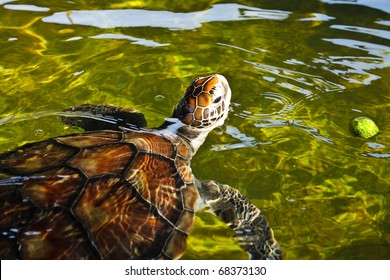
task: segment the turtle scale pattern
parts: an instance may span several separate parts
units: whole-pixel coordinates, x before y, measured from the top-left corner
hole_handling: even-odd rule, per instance
[[[175,259],[181,256],[186,246],[186,238],[191,229],[194,218],[194,210],[198,195],[193,183],[194,179],[188,164],[189,148],[186,143],[174,138],[161,137],[158,133],[137,131],[131,132],[104,131],[59,137],[32,144],[28,144],[14,151],[1,155],[0,162],[0,178],[11,178],[7,186],[0,189],[0,230],[4,233],[0,240],[0,254],[3,259],[15,258],[46,259]]]

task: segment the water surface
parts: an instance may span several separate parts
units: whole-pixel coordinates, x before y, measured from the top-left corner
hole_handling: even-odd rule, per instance
[[[235,186],[265,212],[283,249],[286,259],[390,259],[389,193],[390,189],[390,70],[390,5],[387,0],[257,1],[163,1],[50,1],[38,0],[0,1],[0,152],[12,149],[22,144],[78,131],[74,128],[64,126],[58,117],[51,115],[70,106],[86,103],[105,104],[136,108],[144,113],[151,127],[158,125],[171,114],[173,107],[193,78],[210,73],[221,73],[227,77],[233,92],[231,111],[225,126],[210,134],[191,164],[198,179],[212,179]],[[203,212],[198,215],[184,258],[221,259],[247,258],[232,239],[231,230],[207,213]],[[349,131],[349,121],[360,114],[372,118],[380,128],[380,133],[371,139],[356,138]]]

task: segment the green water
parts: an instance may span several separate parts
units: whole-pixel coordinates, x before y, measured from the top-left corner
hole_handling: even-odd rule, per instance
[[[49,113],[82,103],[105,104],[136,108],[144,113],[151,127],[158,125],[171,114],[173,107],[193,78],[210,73],[221,73],[227,77],[233,92],[231,111],[224,127],[211,133],[191,164],[198,179],[212,179],[235,186],[265,212],[287,259],[390,259],[390,223],[389,210],[390,172],[390,5],[386,0],[324,1],[269,1],[60,1],[31,0],[17,1],[0,0],[0,153],[23,144],[77,131],[64,125]],[[198,215],[184,259],[245,259],[245,255],[233,241],[231,231],[207,212]],[[371,139],[356,138],[349,131],[349,121],[360,114],[373,118],[381,132]]]

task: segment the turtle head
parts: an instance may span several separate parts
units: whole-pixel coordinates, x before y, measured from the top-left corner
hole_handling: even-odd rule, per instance
[[[231,96],[231,90],[227,81],[226,78],[218,74],[217,74],[196,78],[187,89],[182,99],[176,106],[173,115],[174,118],[178,118],[181,122],[195,130],[206,130],[208,131],[223,124],[228,114],[229,107]]]

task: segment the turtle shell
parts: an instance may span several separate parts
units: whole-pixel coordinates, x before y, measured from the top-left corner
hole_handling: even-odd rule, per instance
[[[190,152],[189,147],[178,139],[168,139],[155,131],[133,131],[128,132],[112,131],[100,131],[53,138],[40,142],[25,145],[13,151],[0,155],[0,255],[1,259],[23,258],[36,259],[175,259],[180,257],[185,250],[187,234],[191,231],[194,219],[194,209],[198,196],[189,164]]]

